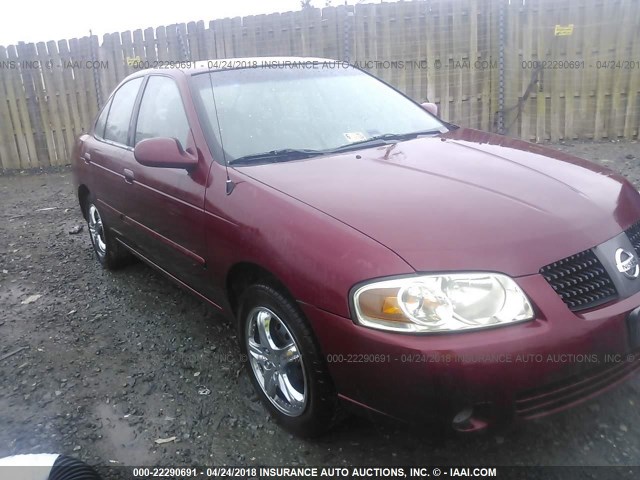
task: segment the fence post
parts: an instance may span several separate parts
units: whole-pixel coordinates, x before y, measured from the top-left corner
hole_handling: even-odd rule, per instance
[[[96,68],[93,68],[92,71],[94,83],[94,87],[96,91],[96,97],[98,109],[99,110],[103,107],[102,91],[100,77]],[[92,38],[93,40],[92,30],[89,30],[90,36],[89,47],[92,64],[94,66],[97,59],[94,51]]]
[[[497,118],[498,134],[505,135],[504,120],[505,96],[505,61],[504,57],[505,39],[505,32],[506,28],[505,23],[505,0],[500,0],[498,19],[498,33],[499,47],[498,66],[499,70],[498,77],[498,118]]]
[[[344,61],[350,64],[351,52],[351,47],[352,27],[351,23],[354,18],[354,11],[350,10],[351,7],[347,7],[345,14],[346,18],[344,24],[344,36],[343,41]]]
[[[182,26],[185,24],[180,24],[176,26],[177,37],[180,49],[180,52],[183,57],[183,60],[187,61],[191,61],[190,53],[190,49],[188,44],[184,37],[185,32],[183,32]]]
[[[29,163],[31,167],[44,166],[48,164],[48,160],[47,149],[44,136],[44,129],[41,115],[37,103],[33,71],[34,68],[44,68],[39,59],[36,59],[34,43],[27,45],[23,42],[19,42],[17,48],[18,55],[23,62],[20,70],[22,77],[22,84],[24,88],[28,118],[31,125],[25,125],[25,137],[33,136],[35,151]],[[27,161],[24,157],[22,160]]]

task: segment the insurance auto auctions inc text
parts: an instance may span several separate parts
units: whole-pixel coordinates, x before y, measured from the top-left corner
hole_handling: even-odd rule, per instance
[[[0,70],[42,70],[65,69],[109,69],[109,60],[87,60],[83,61],[73,60],[62,60],[55,62],[52,60],[43,61],[37,60],[2,60],[0,63]]]
[[[489,467],[366,467],[260,467],[257,472],[259,477],[289,477],[304,478],[319,477],[342,478],[413,478],[436,477],[465,477],[470,478],[497,477],[497,469]]]

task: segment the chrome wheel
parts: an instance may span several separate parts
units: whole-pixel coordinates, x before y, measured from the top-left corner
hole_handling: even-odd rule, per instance
[[[255,377],[262,390],[271,403],[281,412],[290,417],[297,417],[304,412],[307,402],[308,393],[307,381],[301,356],[295,339],[283,321],[272,311],[265,307],[260,306],[253,309],[249,314],[246,335],[246,344],[249,362]]]
[[[92,242],[97,254],[102,258],[106,255],[106,237],[102,220],[98,211],[95,205],[91,204],[88,211],[88,226]]]

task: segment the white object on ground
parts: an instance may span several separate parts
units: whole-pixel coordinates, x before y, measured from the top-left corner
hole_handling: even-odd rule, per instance
[[[6,479],[13,478],[20,478],[20,480],[47,480],[50,474],[52,467],[59,455],[57,454],[26,454],[0,458],[0,478]],[[13,469],[20,466],[19,475],[15,475],[19,472]]]

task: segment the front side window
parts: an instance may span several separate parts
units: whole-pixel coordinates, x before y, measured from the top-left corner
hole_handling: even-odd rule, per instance
[[[135,144],[145,139],[157,137],[173,138],[179,141],[183,149],[187,148],[188,137],[190,129],[179,90],[174,80],[170,78],[161,76],[151,76],[145,88],[140,107],[136,129]]]
[[[137,95],[143,78],[141,77],[132,80],[126,83],[119,88],[113,97],[106,122],[106,127],[104,133],[104,139],[112,141],[123,145],[127,145],[129,127],[132,113]]]

